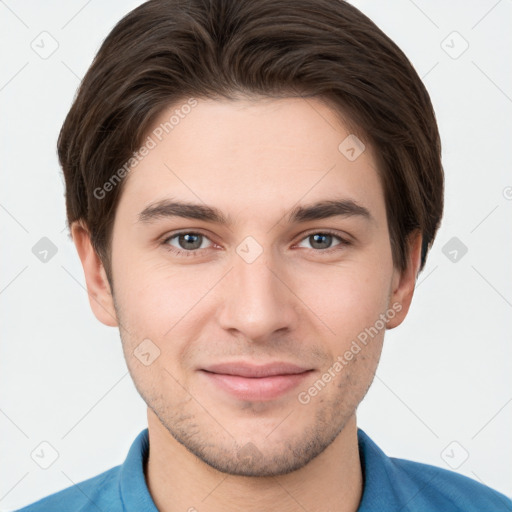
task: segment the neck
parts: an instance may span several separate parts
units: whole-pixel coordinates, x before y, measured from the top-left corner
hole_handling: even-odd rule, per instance
[[[302,512],[306,510],[313,512],[333,511],[342,512],[356,512],[361,499],[363,483],[358,447],[356,419],[353,415],[340,433],[327,449],[300,469],[287,474],[274,477],[256,477],[236,476],[223,473],[206,464],[175,440],[150,409],[148,408],[149,456],[145,470],[147,486],[159,512],[225,512],[233,510],[256,511]]]

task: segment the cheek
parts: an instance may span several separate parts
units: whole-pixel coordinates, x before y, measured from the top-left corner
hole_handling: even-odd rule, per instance
[[[213,288],[218,277],[210,270],[206,266],[192,270],[192,267],[173,267],[161,257],[158,261],[147,259],[142,255],[118,256],[116,263],[116,274],[114,281],[116,300],[123,320],[130,333],[129,336],[132,344],[139,339],[149,338],[160,344],[162,349],[167,351],[171,339],[173,347],[179,350],[178,338],[185,328],[190,335],[194,335],[194,330],[200,326],[200,320],[197,316],[200,312],[202,299]]]
[[[297,283],[297,294],[304,302],[330,329],[337,340],[344,341],[357,335],[361,330],[374,324],[379,315],[386,310],[389,291],[388,277],[383,275],[383,269],[377,264],[364,265],[334,265],[318,266],[314,272],[304,270],[301,274],[302,278]]]

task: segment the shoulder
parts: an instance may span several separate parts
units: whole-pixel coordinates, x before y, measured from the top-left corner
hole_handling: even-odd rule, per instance
[[[393,475],[397,485],[402,485],[411,490],[408,505],[404,510],[443,510],[447,512],[477,512],[488,511],[499,512],[512,511],[512,501],[508,497],[477,481],[452,471],[430,465],[397,458],[389,458],[391,465],[394,469]]]
[[[364,487],[359,512],[374,512],[385,510],[399,510],[403,512],[512,512],[512,499],[477,481],[449,470],[426,464],[387,456],[360,428],[358,435],[361,462],[364,478]]]
[[[39,500],[15,512],[47,512],[51,510],[53,512],[68,512],[72,510],[76,512],[96,512],[99,510],[107,510],[110,512],[120,512],[123,510],[119,492],[119,474],[121,466],[116,466],[96,476],[73,485]]]

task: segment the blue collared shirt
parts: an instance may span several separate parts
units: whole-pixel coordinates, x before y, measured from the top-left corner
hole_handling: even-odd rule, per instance
[[[512,511],[512,500],[485,485],[451,471],[420,463],[388,457],[362,430],[358,429],[359,449],[364,481],[363,495],[357,512],[491,512]],[[158,512],[147,487],[144,474],[144,465],[149,453],[148,429],[146,428],[135,439],[123,464],[110,469],[96,476],[44,498],[18,511],[24,512]]]

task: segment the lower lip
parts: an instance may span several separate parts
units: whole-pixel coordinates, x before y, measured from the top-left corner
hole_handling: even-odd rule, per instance
[[[275,399],[288,392],[299,385],[311,372],[311,370],[299,374],[281,375],[257,378],[251,378],[222,374],[218,374],[205,371],[201,371],[209,380],[223,390],[228,392],[241,400],[262,401],[266,401]]]

